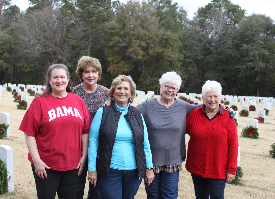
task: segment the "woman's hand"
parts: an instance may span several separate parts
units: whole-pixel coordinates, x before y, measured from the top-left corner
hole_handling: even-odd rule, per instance
[[[150,185],[153,181],[155,177],[154,174],[153,169],[146,169],[145,181],[149,187]]]
[[[82,172],[85,165],[85,159],[86,159],[83,155],[80,159],[80,160],[78,164],[77,169],[79,169],[78,174],[78,176],[80,176]]]
[[[91,171],[93,172],[88,172],[88,181],[95,187],[96,186],[97,178],[97,171]]]
[[[235,175],[229,174],[231,173],[226,173],[226,181],[229,185],[235,178]]]
[[[47,176],[46,169],[50,169],[50,167],[48,167],[40,158],[38,161],[34,162],[35,172],[38,177],[44,179],[44,177],[47,178]]]

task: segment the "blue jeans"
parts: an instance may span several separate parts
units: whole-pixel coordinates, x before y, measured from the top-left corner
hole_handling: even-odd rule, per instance
[[[108,175],[108,176],[101,175],[97,175],[97,186],[100,193],[100,196],[104,199],[133,199],[137,192],[139,187],[142,180],[142,178],[139,178],[137,169],[131,170],[119,170],[110,168]]]
[[[191,174],[193,181],[195,192],[195,194],[197,199],[209,199],[209,195],[211,199],[224,199],[224,191],[226,180],[215,179],[205,178]]]
[[[83,170],[81,174],[78,178],[78,187],[75,199],[83,199],[84,191],[87,177],[88,165],[88,159],[87,159],[83,168]],[[89,183],[89,187],[87,199],[100,199],[100,195],[97,189],[97,187],[95,187]]]
[[[178,189],[179,175],[179,171],[177,172],[172,173],[168,173],[164,171],[159,172],[161,173],[155,173],[155,178],[151,184],[149,185],[151,186],[147,186],[147,183],[145,183],[145,187],[147,195],[147,199],[176,199],[178,196]]]

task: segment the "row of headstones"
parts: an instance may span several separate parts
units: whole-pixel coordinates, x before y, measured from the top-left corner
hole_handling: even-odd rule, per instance
[[[7,191],[11,192],[14,191],[14,185],[13,166],[13,150],[10,146],[4,145],[0,145],[0,158],[6,166],[8,174],[8,184]],[[4,137],[9,137],[10,135],[10,115],[9,113],[1,112],[0,115],[0,124],[2,124],[4,123],[9,126],[6,131],[4,135]]]
[[[18,86],[10,84],[8,85],[11,89],[12,92],[14,88],[18,94],[19,95],[21,96],[21,101],[23,101],[23,100],[27,102],[28,102],[28,97],[26,96],[24,96],[24,92],[20,89],[20,85],[21,86],[23,85],[18,84]],[[5,88],[3,85],[2,89]],[[25,86],[24,87],[25,89]]]
[[[147,91],[146,95],[144,91],[141,91],[137,90],[136,93],[137,96],[141,95],[145,95],[140,99],[139,98],[138,104],[140,104],[147,100],[148,99],[150,99],[154,97],[154,91]]]
[[[265,122],[265,118],[266,112],[264,109],[260,109],[262,110],[257,110],[257,118],[261,117],[262,118],[263,118]],[[235,116],[234,117],[238,123],[238,113],[239,112],[235,111]],[[245,105],[244,104],[243,109],[244,110],[249,111],[248,105]],[[258,125],[258,120],[256,119],[252,119],[254,123],[256,121]],[[244,107],[244,106],[245,106],[245,110]],[[249,120],[251,120],[250,118]]]

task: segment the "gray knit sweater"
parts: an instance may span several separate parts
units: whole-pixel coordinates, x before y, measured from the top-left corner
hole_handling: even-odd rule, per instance
[[[153,165],[156,166],[173,165],[181,163],[182,159],[186,157],[185,142],[186,116],[194,109],[199,106],[190,104],[178,99],[171,106],[167,107],[160,104],[155,97],[142,103],[138,107],[144,117],[148,132],[150,145],[152,153]]]

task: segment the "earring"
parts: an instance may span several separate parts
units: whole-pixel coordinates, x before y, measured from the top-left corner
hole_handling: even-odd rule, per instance
[[[115,101],[114,97],[112,97],[111,100],[113,103]]]
[[[128,102],[131,104],[133,102],[131,98],[129,98]]]

